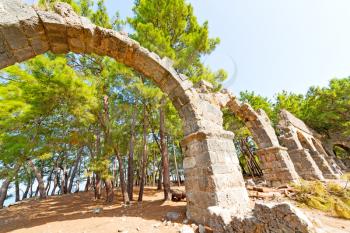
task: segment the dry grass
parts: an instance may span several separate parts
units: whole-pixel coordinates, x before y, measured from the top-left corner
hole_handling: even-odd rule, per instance
[[[338,184],[334,183],[323,184],[319,181],[302,181],[300,185],[293,185],[295,193],[294,199],[298,202],[309,207],[317,209],[330,214],[341,218],[350,219],[350,188],[343,187]]]

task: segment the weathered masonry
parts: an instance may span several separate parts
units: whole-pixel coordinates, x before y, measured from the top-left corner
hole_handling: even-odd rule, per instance
[[[17,62],[21,62],[49,51],[58,54],[70,52],[102,55],[111,57],[133,68],[153,81],[162,91],[168,95],[183,120],[185,137],[182,143],[185,156],[184,164],[186,180],[187,202],[187,216],[197,222],[207,223],[209,218],[208,206],[215,206],[230,207],[235,213],[243,213],[248,211],[248,203],[249,199],[247,194],[232,140],[235,135],[222,129],[222,113],[219,107],[212,103],[205,94],[199,94],[190,81],[183,75],[176,72],[167,58],[162,59],[157,55],[140,46],[137,42],[115,31],[106,29],[93,25],[88,19],[78,16],[69,5],[62,3],[56,4],[54,13],[32,8],[18,0],[0,0],[0,69],[11,65]]]
[[[260,109],[256,112],[248,103],[242,103],[234,96],[226,91],[213,94],[213,99],[216,99],[216,101],[220,107],[226,107],[245,122],[245,124],[252,134],[255,141],[259,149],[257,153],[263,173],[264,178],[270,186],[278,186],[292,182],[299,182],[299,176],[296,171],[287,151],[287,148],[281,146],[279,142],[274,129],[266,113]]]
[[[298,174],[302,169],[295,169],[293,164],[294,160],[288,153],[286,148],[281,146],[268,118],[263,111],[254,111],[249,105],[240,103],[235,97],[226,92],[212,93],[210,86],[204,82],[199,83],[196,87],[183,75],[176,72],[168,58],[162,58],[140,46],[137,42],[118,32],[93,25],[88,19],[78,16],[68,4],[58,3],[54,6],[55,12],[50,12],[37,9],[24,4],[19,0],[0,0],[0,69],[31,58],[49,51],[58,54],[63,54],[69,52],[89,54],[93,53],[103,56],[108,56],[132,68],[152,80],[170,99],[177,110],[184,124],[184,138],[181,144],[185,155],[184,164],[186,181],[187,205],[187,217],[199,223],[210,224],[218,232],[275,232],[277,226],[287,230],[284,232],[313,232],[312,224],[302,215],[289,204],[271,205],[257,205],[255,209],[249,208],[249,200],[233,142],[234,134],[223,129],[223,121],[221,108],[226,106],[243,119],[252,133],[259,147],[258,155],[261,161],[265,178],[270,184],[276,186],[289,182],[297,182],[299,178]],[[300,128],[309,146],[302,147],[309,150],[315,162],[311,165],[320,167],[318,176],[337,177],[335,173],[322,157],[324,152],[313,146],[309,136]]]
[[[280,114],[280,120],[278,126],[281,132],[281,134],[279,138],[282,144],[288,148],[288,151],[298,173],[302,178],[310,180],[315,179],[324,180],[324,178],[333,179],[338,178],[340,169],[333,158],[327,154],[323,147],[321,142],[313,136],[316,134],[311,129],[306,126],[304,122],[297,118],[286,110],[282,110]]]

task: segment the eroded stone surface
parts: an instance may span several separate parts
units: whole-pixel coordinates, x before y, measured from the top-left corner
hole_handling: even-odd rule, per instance
[[[316,133],[311,129],[305,125],[305,123],[286,110],[282,110],[280,113],[280,120],[278,124],[281,133],[279,137],[282,144],[288,148],[292,160],[298,173],[305,179],[317,179],[322,180],[325,178],[334,179],[339,177],[340,169],[336,164],[336,163],[327,153],[323,148],[321,143],[315,136]]]
[[[257,155],[259,156],[261,169],[262,169],[264,178],[270,186],[278,186],[292,182],[297,183],[299,180],[299,176],[296,171],[287,151],[287,148],[281,147],[271,122],[266,113],[260,109],[256,112],[248,103],[242,103],[234,96],[227,91],[226,91],[215,94],[216,104],[222,107],[228,107],[234,114],[242,119],[245,123],[245,124],[252,134],[254,140],[257,144],[259,148]]]
[[[131,67],[153,81],[162,91],[168,95],[183,120],[185,138],[183,144],[185,159],[184,163],[186,179],[186,187],[188,207],[187,213],[191,220],[201,223],[207,223],[209,217],[208,206],[231,206],[232,210],[238,213],[245,213],[248,208],[248,197],[232,140],[233,134],[222,129],[222,113],[217,105],[212,102],[211,94],[202,92],[199,87],[195,88],[185,75],[178,74],[172,66],[172,62],[166,58],[161,58],[156,54],[140,46],[141,45],[124,34],[115,31],[95,26],[88,19],[78,16],[67,3],[56,3],[54,7],[55,13],[32,8],[18,0],[1,0],[0,5],[0,69],[18,62],[23,61],[48,51],[55,53],[66,53],[70,51],[77,53],[93,53],[104,56],[108,56]]]
[[[232,214],[229,209],[218,207],[210,207],[209,210],[211,214],[210,225],[214,232],[220,233],[224,232],[231,233],[263,233],[267,232],[272,233],[293,233],[297,232],[302,233],[310,233],[317,232],[313,225],[303,213],[289,203],[272,203],[266,204],[260,203],[256,203],[252,212],[246,215],[237,216]]]

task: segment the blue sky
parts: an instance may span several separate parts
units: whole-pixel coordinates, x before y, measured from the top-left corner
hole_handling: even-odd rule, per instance
[[[200,22],[209,21],[210,36],[215,37],[220,37],[221,43],[213,53],[202,59],[213,69],[223,68],[228,71],[230,78],[224,85],[236,93],[243,90],[249,90],[272,98],[275,93],[285,90],[304,94],[310,86],[315,85],[326,86],[330,78],[350,76],[350,1],[346,0],[223,0],[190,0],[191,3]],[[131,16],[133,0],[106,0],[107,9],[112,16],[116,10],[120,12],[121,17]],[[28,3],[34,0],[27,0]],[[233,73],[237,73],[236,78]]]

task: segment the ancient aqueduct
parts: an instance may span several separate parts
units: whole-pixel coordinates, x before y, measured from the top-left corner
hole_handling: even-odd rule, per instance
[[[338,174],[338,165],[343,166],[336,158],[328,155],[312,131],[301,121],[286,111],[281,111],[281,120],[278,126],[282,134],[278,138],[266,114],[261,110],[255,111],[247,104],[242,104],[232,95],[226,91],[213,93],[209,84],[202,82],[195,86],[183,75],[176,72],[167,58],[162,59],[157,55],[140,46],[137,42],[118,32],[93,25],[88,19],[78,16],[68,5],[61,3],[56,4],[54,12],[43,11],[24,4],[19,0],[0,0],[0,69],[29,59],[49,51],[58,54],[70,52],[102,55],[111,57],[141,73],[153,81],[170,99],[184,122],[184,137],[182,144],[185,156],[184,163],[187,198],[187,216],[196,222],[209,224],[218,231],[235,232],[270,232],[279,227],[290,231],[284,232],[313,232],[312,224],[305,218],[297,213],[290,204],[264,205],[256,205],[253,211],[249,206],[249,200],[233,142],[234,134],[224,130],[221,108],[226,107],[245,121],[259,147],[257,153],[260,159],[265,179],[271,186],[277,186],[302,179],[315,179],[336,178]],[[278,214],[283,210],[283,215]]]

